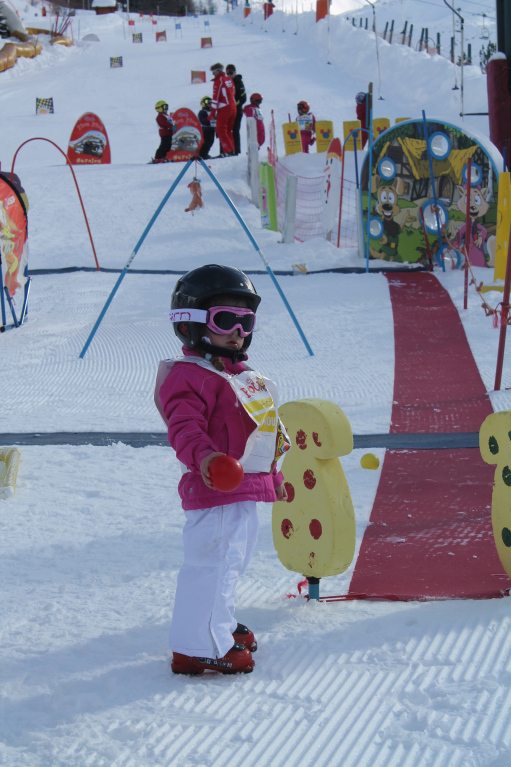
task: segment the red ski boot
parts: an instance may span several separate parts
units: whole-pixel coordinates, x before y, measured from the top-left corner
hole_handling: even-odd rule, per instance
[[[238,623],[233,635],[234,640],[237,644],[241,645],[253,653],[257,650],[257,642],[253,633],[248,627],[242,624]]]
[[[249,650],[238,644],[234,644],[232,648],[221,658],[194,657],[174,652],[172,657],[171,666],[172,671],[177,674],[182,674],[199,675],[206,671],[214,671],[225,674],[246,673],[251,673],[255,665]]]

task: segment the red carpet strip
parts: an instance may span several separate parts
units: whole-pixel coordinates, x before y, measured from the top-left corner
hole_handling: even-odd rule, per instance
[[[387,450],[369,524],[364,535],[350,586],[349,597],[362,596],[409,600],[459,598],[485,598],[501,596],[511,585],[498,559],[491,527],[491,496],[494,468],[483,463],[478,448],[419,450]],[[395,343],[395,378],[391,433],[475,432],[492,410],[491,405],[468,344],[458,313],[449,296],[432,273],[387,274],[393,310]]]

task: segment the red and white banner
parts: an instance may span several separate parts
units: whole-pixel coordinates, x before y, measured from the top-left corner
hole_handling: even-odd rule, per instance
[[[175,162],[186,161],[198,155],[203,143],[203,135],[200,123],[194,112],[186,108],[179,108],[171,114],[175,124],[175,130],[172,139],[172,148],[167,154],[167,159]]]
[[[15,296],[18,289],[23,288],[26,282],[25,269],[28,259],[27,236],[27,221],[25,208],[20,195],[13,184],[3,173],[0,177],[0,241],[2,280],[11,298]]]
[[[108,137],[105,126],[99,117],[92,113],[84,113],[77,121],[73,129],[70,137],[67,155],[71,164],[110,164],[111,160],[110,146]]]

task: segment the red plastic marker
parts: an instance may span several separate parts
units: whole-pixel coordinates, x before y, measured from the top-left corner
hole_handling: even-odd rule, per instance
[[[209,473],[214,489],[224,492],[230,492],[235,490],[242,482],[244,476],[244,472],[240,463],[232,457],[227,455],[222,455],[213,459],[209,465]]]

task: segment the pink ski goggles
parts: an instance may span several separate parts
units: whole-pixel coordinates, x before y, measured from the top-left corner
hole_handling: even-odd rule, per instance
[[[175,309],[170,312],[170,320],[175,323],[192,321],[205,324],[211,332],[220,335],[228,335],[237,330],[242,338],[249,336],[253,332],[255,325],[255,313],[251,310],[247,308],[224,306],[214,306],[207,310],[195,309]]]

